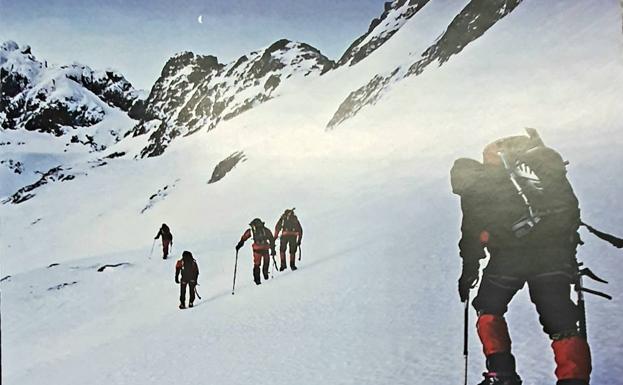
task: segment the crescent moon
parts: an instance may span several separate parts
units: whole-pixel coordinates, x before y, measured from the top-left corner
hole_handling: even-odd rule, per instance
[[[198,18],[198,23],[201,24],[203,23],[203,15],[199,15]]]

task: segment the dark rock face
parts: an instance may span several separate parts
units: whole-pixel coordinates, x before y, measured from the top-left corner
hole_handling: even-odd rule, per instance
[[[511,12],[520,4],[522,0],[471,0],[452,21],[442,36],[433,44],[424,51],[419,60],[413,63],[407,68],[399,67],[389,74],[376,76],[364,86],[350,93],[348,97],[343,101],[334,115],[327,125],[327,129],[332,129],[348,119],[354,116],[365,106],[373,104],[380,99],[384,91],[394,83],[406,77],[420,75],[431,63],[438,62],[440,66],[447,62],[452,56],[458,54],[468,45],[479,38],[494,25]]]
[[[209,184],[215,183],[225,177],[225,175],[229,172],[240,162],[244,162],[246,159],[246,157],[242,151],[240,151],[232,154],[228,157],[217,164],[208,183]]]
[[[139,212],[142,214],[153,207],[158,203],[165,200],[168,195],[176,186],[176,185],[180,180],[178,177],[171,185],[166,185],[155,193],[150,196],[147,205]]]
[[[333,128],[348,119],[354,116],[366,105],[373,104],[381,97],[381,93],[390,83],[399,70],[397,68],[393,73],[388,76],[377,75],[366,85],[353,92],[343,101],[334,115],[327,125],[327,128]]]
[[[14,172],[16,174],[22,174],[25,170],[24,164],[23,163],[19,161],[15,161],[12,159],[5,159],[7,160],[2,160],[0,161],[0,165],[4,165]]]
[[[130,82],[125,79],[121,74],[111,71],[107,71],[99,74],[92,70],[84,72],[85,67],[79,67],[84,70],[81,74],[71,73],[65,75],[70,79],[83,86],[92,92],[109,105],[115,107],[117,107],[124,111],[128,112],[137,99],[137,95],[133,93],[134,90]],[[71,68],[76,66],[64,66],[63,68]]]
[[[72,286],[78,283],[77,281],[73,281],[71,282],[65,282],[48,288],[47,290],[49,291],[56,290],[60,290],[70,286]]]
[[[430,0],[393,0],[395,1],[385,3],[383,14],[378,18],[372,20],[367,32],[354,41],[338,61],[336,65],[341,66],[347,64],[351,66],[356,64],[367,57],[373,52],[390,39],[404,24],[409,19],[422,9]]]
[[[58,67],[48,67],[47,62],[38,61],[29,46],[21,47],[15,42],[8,41],[0,45],[0,127],[7,129],[23,129],[53,134],[57,136],[63,135],[69,130],[91,126],[103,120],[106,105],[128,112],[138,99],[138,93],[122,75],[113,71],[96,71],[86,66],[78,64]]]
[[[60,181],[67,181],[75,179],[75,175],[68,172],[70,169],[65,170],[62,166],[57,166],[42,174],[42,177],[36,182],[20,189],[14,194],[2,201],[3,204],[11,203],[16,204],[22,203],[32,198],[36,195],[33,191],[42,186],[51,182]]]
[[[103,265],[97,269],[97,272],[102,272],[108,268],[114,268],[124,266],[131,266],[131,264],[127,262],[120,262],[122,263],[113,264],[109,264]]]
[[[500,20],[511,12],[520,4],[522,0],[472,0],[452,21],[441,38],[424,52],[421,59],[412,65],[409,69],[407,76],[421,74],[426,67],[434,61],[438,61],[440,66],[449,60],[451,56],[455,55],[462,51],[466,46],[483,35],[486,31]]]
[[[172,140],[181,135],[189,135],[202,129],[212,130],[222,121],[226,121],[274,97],[275,91],[291,77],[306,76],[313,74],[319,74],[333,67],[334,63],[311,46],[282,39],[263,50],[252,52],[226,65],[220,64],[214,56],[200,56],[186,52],[178,55],[168,61],[145,103],[142,121],[131,131],[134,136],[149,134],[148,144],[141,150],[140,157],[158,156],[163,153]]]
[[[124,152],[114,152],[106,156],[105,157],[105,158],[112,159],[125,156],[127,154]]]

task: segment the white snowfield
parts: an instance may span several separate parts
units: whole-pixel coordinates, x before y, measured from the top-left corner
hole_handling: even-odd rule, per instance
[[[175,140],[162,156],[138,160],[131,159],[145,144],[145,137],[125,138],[105,152],[128,152],[99,168],[88,162],[103,154],[68,158],[68,167],[85,172],[68,181],[50,183],[34,191],[35,197],[23,203],[0,205],[1,262],[2,290],[2,376],[5,384],[203,384],[340,385],[457,384],[463,382],[463,308],[458,298],[460,206],[449,185],[449,169],[456,157],[480,158],[483,146],[498,137],[521,134],[524,127],[537,127],[546,143],[559,150],[569,162],[569,177],[580,200],[583,220],[609,232],[623,234],[621,159],[621,101],[623,97],[623,39],[619,1],[526,1],[448,62],[395,84],[378,102],[329,132],[324,127],[349,92],[367,83],[375,73],[390,70],[408,59],[402,50],[410,44],[428,46],[412,37],[427,37],[432,44],[467,1],[431,1],[378,50],[357,65],[332,71],[318,78],[298,78],[280,90],[280,96],[212,129]],[[622,253],[583,231],[578,257],[611,284],[586,283],[589,287],[613,294],[613,302],[587,295],[588,330],[594,365],[592,384],[619,385],[623,378],[621,327],[623,304]],[[271,229],[284,209],[294,206],[305,231],[299,271],[273,272],[275,277],[256,288],[252,281],[250,244],[240,251],[235,296],[231,295],[235,245],[253,217],[261,217]],[[524,289],[511,303],[507,318],[520,373],[526,385],[555,384],[554,363],[548,338],[541,330],[535,310]],[[174,263],[183,250],[191,250],[199,264],[199,299],[194,309],[177,310],[179,289],[174,282]],[[474,328],[475,312],[470,310],[469,384],[479,383],[485,365]],[[171,227],[174,243],[171,260],[162,260],[158,241],[150,258],[153,238],[163,221]],[[217,183],[207,185],[216,164],[238,150],[248,157]],[[126,263],[97,272],[99,266]],[[140,214],[157,192],[152,207]]]

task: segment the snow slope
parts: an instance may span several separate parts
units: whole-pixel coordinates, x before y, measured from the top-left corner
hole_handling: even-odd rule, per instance
[[[462,308],[455,290],[460,267],[457,249],[460,216],[458,198],[450,193],[448,172],[453,160],[461,156],[479,157],[482,147],[496,137],[521,133],[524,126],[538,127],[544,139],[570,160],[569,173],[587,222],[615,233],[623,227],[618,198],[623,187],[620,175],[620,104],[623,82],[619,4],[615,2],[525,2],[441,67],[430,66],[420,74],[394,83],[382,98],[330,132],[324,127],[354,84],[366,84],[375,66],[392,68],[416,35],[432,39],[421,44],[429,47],[467,2],[432,1],[364,61],[329,72],[317,79],[295,78],[280,90],[280,95],[213,129],[178,139],[159,157],[134,160],[124,157],[107,159],[107,166],[92,168],[86,159],[73,165],[88,172],[67,183],[50,183],[39,189],[35,198],[18,205],[0,205],[3,274],[12,276],[3,281],[3,375],[7,383],[128,384],[183,382],[227,384],[269,383],[274,384],[442,384],[462,382]],[[619,325],[623,282],[616,275],[621,253],[585,234],[579,257],[612,284],[591,286],[615,295],[613,302],[588,297],[588,327],[594,362],[593,383],[616,385],[623,376]],[[271,227],[284,208],[295,206],[305,229],[301,269],[278,274],[259,288],[252,284],[249,245],[240,253],[236,296],[230,294],[235,244],[251,218],[259,216]],[[552,354],[525,291],[512,302],[508,316],[520,373],[526,384],[554,384]],[[174,255],[191,249],[201,269],[198,307],[187,311],[176,310],[178,290],[173,281],[173,261],[159,260],[157,247],[149,259],[152,239],[162,221],[169,224],[175,237]],[[238,164],[217,183],[208,184],[216,164],[240,150],[248,160]],[[470,337],[470,384],[478,381],[484,364],[473,328]],[[130,136],[107,150],[136,153],[145,143]],[[99,265],[130,264],[97,272]],[[427,12],[435,19],[418,19]]]

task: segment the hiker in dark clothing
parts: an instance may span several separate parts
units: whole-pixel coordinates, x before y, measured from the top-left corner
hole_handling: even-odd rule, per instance
[[[154,239],[158,239],[161,235],[163,237],[162,238],[163,259],[167,259],[169,251],[169,247],[172,246],[173,242],[173,236],[169,228],[166,224],[163,223],[156,236]]]
[[[182,255],[182,259],[178,260],[176,264],[175,281],[176,283],[180,284],[180,303],[179,308],[184,309],[185,307],[186,291],[187,285],[189,289],[189,306],[191,309],[194,305],[195,293],[199,271],[197,264],[190,251],[184,251]],[[180,279],[180,272],[181,274],[181,282]]]
[[[236,247],[237,252],[242,247],[247,239],[253,237],[253,242],[252,246],[253,254],[253,273],[254,281],[257,285],[261,284],[260,273],[260,266],[262,266],[263,275],[265,280],[269,279],[270,258],[269,254],[274,257],[276,255],[274,238],[271,232],[259,218],[255,218],[250,224],[250,228],[245,231]]]
[[[559,385],[588,385],[590,376],[591,362],[589,347],[578,326],[578,309],[570,298],[570,289],[577,276],[578,268],[575,256],[578,243],[579,211],[577,199],[566,177],[565,163],[557,152],[544,146],[536,131],[529,131],[530,136],[519,136],[498,140],[485,148],[483,163],[470,159],[457,159],[451,172],[453,192],[460,195],[463,216],[461,228],[462,236],[459,245],[463,266],[458,285],[461,302],[468,301],[470,288],[476,285],[479,275],[479,260],[485,258],[485,247],[491,258],[483,273],[477,296],[472,303],[478,314],[477,330],[486,358],[487,372],[481,385],[521,385],[521,380],[516,372],[515,359],[511,352],[511,342],[504,316],[507,306],[515,294],[527,283],[531,300],[535,304],[543,330],[549,335],[557,366],[556,373]]]
[[[286,252],[289,247],[290,266],[292,271],[297,270],[296,263],[296,253],[298,248],[301,244],[303,234],[303,230],[300,222],[294,212],[294,208],[292,209],[286,209],[278,221],[275,227],[274,237],[276,240],[279,236],[280,231],[281,232],[280,245],[280,272],[286,269]]]

